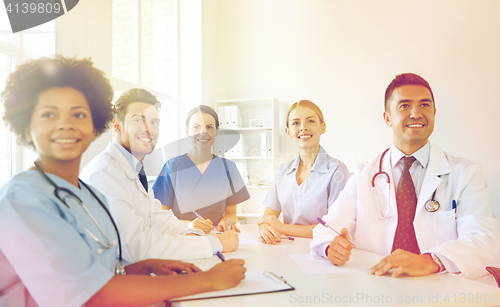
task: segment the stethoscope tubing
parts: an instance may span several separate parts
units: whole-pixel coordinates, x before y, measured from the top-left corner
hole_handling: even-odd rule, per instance
[[[122,248],[120,236],[119,231],[116,224],[109,211],[104,204],[100,199],[89,186],[80,179],[78,179],[81,184],[85,187],[98,202],[104,210],[108,216],[115,230],[117,237],[119,253],[119,265],[122,266],[122,260],[123,262],[122,253]],[[76,198],[82,205],[83,203],[79,197],[70,190],[59,186],[47,176],[47,175],[39,166],[35,161],[34,164],[39,173],[43,176],[45,180],[49,182],[55,189],[54,194],[65,206],[69,208],[65,201],[63,201],[59,195],[59,191],[63,191],[67,193],[71,196]],[[104,232],[101,227],[94,217],[90,213],[90,217],[101,231],[103,234]],[[87,214],[89,214],[88,209],[84,208]],[[102,243],[98,242],[102,245]]]
[[[375,187],[375,181],[378,176],[385,176],[387,179],[387,183],[389,187],[389,196],[390,194],[390,178],[388,173],[384,171],[382,171],[382,163],[384,158],[386,154],[389,150],[391,148],[387,148],[382,154],[379,161],[379,170],[372,178],[372,187],[374,191],[377,202],[380,209],[380,203],[376,194]],[[433,192],[431,200],[426,201],[424,208],[429,212],[434,212],[438,211],[440,207],[440,203],[436,200],[435,201],[435,196],[437,189]],[[389,209],[389,205],[388,203],[386,214],[379,218],[377,219],[384,219],[388,218]]]

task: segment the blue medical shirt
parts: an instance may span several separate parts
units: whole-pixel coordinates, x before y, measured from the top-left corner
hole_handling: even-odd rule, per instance
[[[264,206],[283,213],[283,223],[297,225],[312,225],[317,224],[317,217],[321,217],[327,214],[328,210],[343,189],[350,174],[347,168],[342,162],[327,155],[324,149],[321,146],[319,153],[307,179],[299,186],[297,183],[296,176],[300,160],[300,155],[288,162],[281,164],[277,171],[264,201]]]
[[[101,247],[86,231],[85,226],[105,244],[106,240],[90,217],[73,197],[65,197],[68,208],[54,196],[54,187],[41,176],[37,171],[29,170],[16,175],[0,189],[0,306],[82,306],[114,276],[114,270],[117,263],[117,245],[98,255],[96,251]],[[118,238],[107,214],[85,187],[80,190],[68,182],[52,174],[46,174],[59,186],[69,189],[80,198],[104,230],[110,242]],[[107,205],[105,197],[94,189],[97,196]],[[60,192],[64,197],[68,193]]]
[[[224,215],[225,207],[235,205],[246,200],[250,197],[239,172],[234,162],[214,155],[203,176],[190,158],[185,154],[167,161],[158,177],[152,187],[156,198],[164,205],[172,209],[174,213],[179,219],[193,220],[197,217],[191,212],[195,209],[203,218],[210,219],[216,226]]]

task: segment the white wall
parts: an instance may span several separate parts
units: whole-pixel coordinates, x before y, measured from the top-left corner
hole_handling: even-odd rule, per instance
[[[93,62],[95,67],[103,71],[108,78],[111,76],[111,58],[112,10],[111,1],[89,0],[82,0],[71,10],[64,15],[56,19],[56,53],[68,57],[86,58],[90,57]],[[82,156],[80,170],[96,155],[103,150],[112,138],[111,132],[109,129],[96,139]]]
[[[310,99],[322,108],[327,122],[327,131],[322,140],[322,144],[330,155],[340,159],[352,170],[355,163],[366,160],[391,145],[392,133],[382,120],[384,90],[396,74],[410,72],[420,74],[430,83],[435,95],[437,109],[436,126],[431,139],[444,150],[454,155],[468,158],[483,165],[486,178],[490,186],[490,200],[495,213],[500,217],[500,162],[497,157],[500,150],[500,129],[495,126],[500,109],[498,89],[500,85],[500,0],[376,0],[356,0],[218,0],[218,31],[211,36],[205,32],[206,39],[212,38],[217,47],[217,68],[213,73],[217,75],[217,99],[264,97],[276,97],[281,103],[281,127],[284,127],[284,117],[290,104],[301,99]],[[293,143],[282,133],[279,147],[287,159],[296,153]]]

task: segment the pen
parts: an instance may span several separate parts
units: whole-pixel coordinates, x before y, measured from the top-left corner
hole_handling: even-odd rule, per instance
[[[231,230],[231,221],[229,217],[227,220],[227,230]]]
[[[200,214],[193,210],[194,211],[192,211],[195,216],[199,218],[204,219]],[[214,227],[216,226],[213,226],[213,229],[217,231],[218,230]]]
[[[289,236],[281,236],[280,238],[281,240],[286,239],[292,241],[294,240],[294,238]]]
[[[456,210],[455,211],[456,214],[457,204],[456,206],[456,202],[453,198],[452,203],[452,210]]]
[[[324,226],[329,228],[339,235],[342,236],[340,232],[330,226],[326,223],[320,218],[318,216],[317,221]],[[346,238],[353,246],[357,248],[357,245],[353,242],[350,240]]]
[[[195,211],[192,211],[196,217],[204,219],[203,218],[203,217]]]
[[[225,258],[223,254],[219,251],[217,251],[216,254],[220,259],[222,262],[225,262]]]

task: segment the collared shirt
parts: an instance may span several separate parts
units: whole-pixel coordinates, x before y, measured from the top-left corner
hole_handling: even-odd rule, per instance
[[[415,191],[417,196],[419,195],[429,160],[430,156],[430,146],[428,141],[427,144],[417,151],[411,155],[416,158],[415,162],[412,165],[409,170],[413,182],[415,187]],[[396,187],[399,182],[403,169],[403,163],[401,159],[406,156],[403,152],[401,152],[395,145],[391,145],[391,157],[392,173],[394,181]]]
[[[416,157],[416,159],[409,170],[413,182],[415,187],[415,192],[418,198],[420,191],[427,168],[430,156],[430,145],[429,142],[410,156]],[[403,169],[403,164],[402,157],[411,157],[406,155],[402,152],[393,144],[391,147],[391,161],[393,176],[395,183],[396,188],[401,177]],[[441,256],[440,259],[446,269],[452,272],[456,272],[460,271],[456,265],[448,259]]]
[[[327,155],[325,150],[320,145],[320,150],[308,178],[300,185],[297,184],[296,176],[300,161],[300,155],[288,162],[281,165],[278,169],[264,201],[264,205],[270,208],[283,213],[283,219],[285,224],[302,225],[312,225],[317,224],[317,218],[326,215],[328,210],[332,204],[344,187],[346,182],[350,175],[348,169],[342,162]]]
[[[127,150],[120,144],[115,141],[113,143],[123,154],[138,177],[140,171],[143,166],[142,162],[140,161]]]

